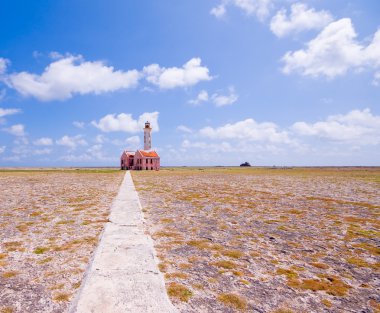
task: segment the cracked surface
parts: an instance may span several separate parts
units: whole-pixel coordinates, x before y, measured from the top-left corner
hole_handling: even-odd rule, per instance
[[[64,312],[80,284],[91,255],[98,242],[98,237],[108,219],[110,207],[113,199],[116,195],[124,173],[113,170],[52,170],[50,171],[0,171],[0,184],[2,188],[0,196],[0,312]]]
[[[181,312],[233,312],[237,311],[264,312],[379,312],[379,261],[380,168],[273,169],[205,168],[172,169],[168,168],[157,172],[144,171],[132,173],[143,207],[148,229],[155,241],[155,247],[161,260],[160,269],[165,275],[167,289],[172,299]]]

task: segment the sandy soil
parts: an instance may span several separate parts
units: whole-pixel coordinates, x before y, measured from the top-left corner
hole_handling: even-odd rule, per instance
[[[143,171],[132,174],[142,202],[148,230],[153,237],[161,261],[160,270],[164,272],[169,295],[181,312],[234,312],[238,311],[261,312],[380,312],[380,284],[379,279],[380,257],[380,220],[380,169],[245,169],[222,168],[218,169],[164,169],[159,172]]]
[[[53,171],[0,171],[0,274],[0,313],[21,312],[63,312],[67,310],[70,301],[81,283],[82,277],[92,253],[98,242],[98,238],[107,219],[112,201],[116,195],[124,173],[113,170],[57,170]]]

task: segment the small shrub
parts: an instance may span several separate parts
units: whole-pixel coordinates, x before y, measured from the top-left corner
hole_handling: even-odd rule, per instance
[[[33,253],[38,254],[42,254],[47,251],[48,251],[48,248],[44,247],[37,247],[33,252]]]
[[[236,264],[235,263],[230,261],[222,260],[223,261],[219,261],[212,263],[212,265],[216,265],[215,266],[227,269],[232,269],[236,268]]]
[[[181,284],[173,282],[174,283],[170,283],[167,290],[168,290],[168,295],[171,297],[176,298],[184,302],[188,302],[188,301],[193,295],[193,293],[185,286]]]
[[[20,273],[16,271],[9,271],[7,272],[3,272],[2,275],[3,278],[11,278],[16,276]]]
[[[57,301],[58,302],[68,301],[70,298],[70,294],[66,293],[58,293],[54,295],[53,300]]]
[[[217,299],[225,305],[235,309],[242,310],[246,310],[247,308],[247,301],[243,298],[235,294],[227,293],[223,293],[225,294],[220,294]]]

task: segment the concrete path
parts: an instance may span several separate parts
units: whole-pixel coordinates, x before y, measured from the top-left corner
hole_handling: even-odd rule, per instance
[[[144,233],[141,205],[129,171],[127,171],[117,196],[111,208],[110,222],[106,224],[102,237],[78,294],[71,306],[69,312],[85,313],[89,312],[110,313],[141,313],[148,312],[173,313],[177,311],[171,303],[167,295],[162,274],[158,270],[152,239]]]

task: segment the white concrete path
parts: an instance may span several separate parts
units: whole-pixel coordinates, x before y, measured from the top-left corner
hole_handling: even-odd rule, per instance
[[[144,233],[142,210],[138,195],[135,189],[131,174],[127,171],[117,196],[113,203],[111,210],[110,221],[106,225],[102,237],[78,294],[71,306],[69,312],[86,313],[92,312],[107,313],[124,313],[128,312],[135,313],[154,312],[165,313],[178,312],[171,303],[167,295],[162,274],[159,272],[152,239]]]

